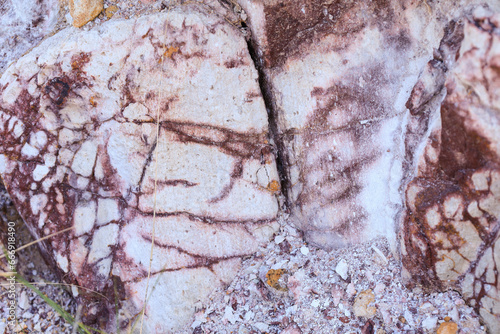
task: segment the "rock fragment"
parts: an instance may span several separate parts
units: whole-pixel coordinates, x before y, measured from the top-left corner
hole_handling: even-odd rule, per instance
[[[458,326],[456,323],[452,322],[444,322],[442,323],[441,323],[437,330],[437,334],[456,334],[458,330]]]
[[[120,9],[115,5],[111,5],[105,9],[105,14],[108,19],[109,19]]]
[[[83,26],[90,21],[97,17],[103,9],[103,0],[69,0],[69,5],[70,13],[73,19],[73,26],[78,28]]]
[[[363,317],[370,318],[374,317],[376,313],[376,307],[369,305],[375,301],[375,297],[371,289],[369,289],[359,293],[356,297],[353,306],[354,315],[357,317]]]
[[[345,280],[348,278],[348,272],[349,268],[347,262],[343,259],[339,261],[335,268],[336,273],[340,275],[344,281]]]
[[[4,72],[8,64],[14,61],[31,48],[37,45],[43,38],[51,33],[56,27],[57,22],[60,17],[59,13],[60,7],[58,0],[43,0],[39,1],[25,0],[4,0],[0,5],[0,44],[2,47],[0,50],[0,75]]]
[[[430,331],[434,330],[436,328],[437,324],[437,317],[428,317],[422,321],[422,327],[427,330]]]

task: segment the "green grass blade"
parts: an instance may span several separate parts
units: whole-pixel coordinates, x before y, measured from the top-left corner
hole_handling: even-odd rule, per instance
[[[89,328],[80,323],[76,323],[74,318],[71,314],[66,311],[59,305],[47,296],[37,288],[26,280],[20,275],[16,273],[16,279],[25,286],[29,288],[34,292],[41,298],[50,306],[67,322],[74,326],[78,326],[78,332],[82,334],[92,334],[89,329],[98,333],[107,334],[104,332],[93,328]]]

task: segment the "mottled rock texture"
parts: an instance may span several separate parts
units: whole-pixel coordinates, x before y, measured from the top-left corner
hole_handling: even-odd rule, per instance
[[[60,9],[58,0],[43,0],[39,1],[27,0],[1,0],[0,6],[0,75],[5,70],[7,65],[13,61],[17,60],[22,54],[38,44],[41,40],[55,28],[58,18],[59,9]]]
[[[292,219],[304,232],[307,240],[323,247],[332,248],[371,239],[377,236],[387,236],[395,248],[397,231],[404,205],[404,186],[412,176],[413,155],[406,152],[411,145],[418,146],[420,138],[406,139],[406,123],[411,114],[406,106],[413,88],[449,29],[453,30],[457,20],[469,13],[474,6],[470,1],[455,2],[395,1],[261,1],[241,0],[242,5],[249,17],[248,23],[254,36],[253,44],[262,75],[262,83],[272,111],[271,128],[275,130],[284,189]]]
[[[326,248],[334,248],[384,235],[396,249],[397,234],[401,231],[403,260],[411,281],[435,288],[458,287],[481,314],[492,332],[500,332],[499,278],[496,260],[499,256],[499,181],[500,127],[498,17],[491,14],[491,9],[498,12],[499,2],[463,2],[362,1],[242,1],[253,35],[254,56],[260,69],[262,86],[271,112],[270,126],[275,131],[284,190],[292,220],[304,232],[306,240]],[[449,76],[458,58],[456,70]]]
[[[500,32],[499,3],[491,1],[414,1],[240,0],[163,7],[167,12],[126,20],[111,20],[88,30],[69,28],[51,37],[9,67],[0,80],[0,172],[18,209],[37,239],[71,226],[72,230],[40,244],[43,251],[67,281],[81,286],[78,297],[84,306],[84,320],[111,331],[133,325],[146,302],[145,333],[178,332],[211,291],[232,281],[243,257],[253,254],[276,231],[279,206],[276,195],[282,190],[291,221],[302,230],[307,241],[329,250],[385,236],[396,253],[399,232],[406,279],[430,288],[460,290],[481,315],[492,333],[500,332],[500,283],[498,278],[500,195]],[[25,14],[14,1],[0,8],[3,22],[10,22],[5,13],[11,13],[12,26],[2,38],[15,49],[0,61],[0,71],[52,29],[56,4],[43,0],[37,10]],[[98,7],[86,7],[91,15],[74,25],[84,24],[102,10],[102,0]],[[282,271],[268,271],[268,281],[277,287]],[[74,19],[79,5],[90,1],[69,1]],[[249,26],[248,45],[237,26]],[[28,42],[15,42],[18,34]],[[306,256],[310,249],[304,246],[300,251]],[[149,268],[151,279],[146,297]]]
[[[398,1],[357,2],[320,0],[279,2],[241,1],[249,16],[249,24],[256,39],[256,51],[262,58],[262,68],[274,111],[274,124],[284,172],[284,186],[293,221],[305,232],[307,241],[329,248],[339,247],[369,239],[378,235],[395,236],[395,220],[402,207],[402,199],[399,190],[402,178],[403,130],[402,125],[406,116],[405,104],[411,89],[440,39],[442,24],[432,20],[423,4],[408,4]]]
[[[55,236],[41,246],[67,282],[82,286],[78,297],[84,306],[84,320],[112,331],[118,321],[120,328],[132,324],[147,298],[145,333],[164,333],[178,331],[191,316],[196,302],[203,301],[216,286],[229,283],[239,267],[241,258],[252,254],[275,230],[278,205],[275,195],[278,176],[268,136],[267,114],[258,84],[258,79],[244,39],[238,30],[205,6],[184,6],[170,11],[133,20],[113,20],[86,32],[68,28],[51,37],[11,66],[0,79],[0,163],[2,176],[13,200],[35,237],[40,238],[65,228],[74,227],[68,234]],[[150,254],[154,243],[149,296],[145,297]],[[115,310],[119,310],[119,319],[114,320]]]
[[[419,82],[415,87],[408,105],[411,113],[408,129],[415,136],[422,135],[423,139],[420,147],[408,147],[408,153],[416,157],[415,171],[416,177],[406,188],[407,211],[404,218],[403,239],[403,262],[415,281],[427,286],[448,287],[458,288],[470,304],[477,309],[492,333],[500,333],[500,283],[498,271],[500,264],[500,35],[500,15],[492,15],[478,10],[473,17],[465,20],[455,33],[450,34],[428,65]],[[457,62],[447,79],[445,74],[456,58]],[[441,97],[437,102],[432,100],[437,96]]]

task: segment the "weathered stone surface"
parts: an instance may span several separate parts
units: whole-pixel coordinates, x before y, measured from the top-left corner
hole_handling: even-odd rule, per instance
[[[198,300],[203,301],[214,287],[230,282],[242,258],[253,253],[276,228],[278,205],[275,195],[283,188],[291,219],[304,233],[307,241],[329,249],[385,235],[395,251],[398,228],[402,239],[401,249],[407,278],[431,288],[459,289],[482,316],[492,332],[500,332],[497,265],[500,205],[499,19],[486,10],[472,10],[483,1],[286,1],[240,0],[245,12],[233,1],[210,2],[128,21],[114,20],[132,13],[122,9],[107,23],[85,32],[72,28],[55,35],[10,67],[0,81],[0,167],[9,191],[36,238],[73,226],[71,233],[53,238],[41,247],[68,282],[99,292],[104,299],[83,289],[79,293],[87,323],[101,320],[112,331],[117,296],[120,328],[131,324],[147,300],[145,331],[150,333],[177,332],[191,315]],[[295,298],[303,293],[300,276],[280,269],[265,269],[260,280],[273,292],[285,293],[288,287]],[[240,26],[249,14],[250,50],[235,26]],[[153,247],[151,298],[145,298],[151,243]],[[268,136],[268,126],[277,147],[281,185]],[[355,273],[340,261],[336,271],[346,280]],[[314,247],[299,245],[302,256],[314,254]],[[352,282],[347,285],[347,295],[355,297],[357,290]],[[238,322],[236,314],[227,306],[229,322]],[[76,25],[84,24],[100,12],[102,7]],[[256,327],[266,332],[270,326],[260,321]],[[500,3],[490,2],[484,5],[500,9]],[[373,317],[376,309],[369,312],[356,315]],[[437,318],[429,320],[429,327],[436,326]],[[377,284],[375,296],[385,289]],[[309,304],[318,308],[319,299]],[[374,324],[366,322],[366,332]]]
[[[408,148],[416,157],[416,177],[406,188],[407,211],[405,217],[403,233],[403,262],[414,280],[427,286],[459,288],[468,302],[478,310],[492,333],[500,333],[500,284],[498,272],[500,261],[500,127],[500,15],[493,15],[478,9],[473,17],[465,21],[461,35],[440,49],[449,48],[457,50],[450,53],[439,53],[429,64],[421,79],[414,89],[409,105],[412,114],[409,124],[410,133],[421,133],[424,139],[420,147]],[[445,72],[454,58],[458,58],[456,66],[445,83]],[[445,99],[437,104],[427,97],[443,95],[443,83],[447,92]]]
[[[69,7],[70,13],[73,19],[73,23],[72,23],[74,27],[81,27],[87,23],[95,18],[103,9],[103,0],[69,0]]]
[[[401,192],[408,172],[405,150],[405,126],[409,113],[406,103],[415,84],[444,35],[445,27],[453,23],[451,19],[462,16],[468,2],[435,4],[426,2],[396,1],[261,1],[241,0],[242,6],[247,12],[256,50],[256,57],[261,59],[262,71],[274,117],[271,125],[277,133],[276,141],[280,152],[280,162],[283,167],[283,184],[293,220],[305,233],[307,240],[327,248],[338,247],[384,235],[395,245],[397,227],[404,202]]]
[[[206,7],[185,6],[165,13],[147,16],[134,20],[111,20],[92,30],[76,32],[74,28],[68,28],[53,36],[11,66],[0,79],[1,173],[9,192],[35,237],[42,237],[68,227],[75,227],[67,234],[55,236],[41,246],[67,281],[95,291],[100,295],[81,289],[78,296],[86,308],[83,313],[87,322],[96,322],[110,330],[115,326],[115,305],[120,310],[119,327],[129,326],[144,305],[154,221],[155,225],[153,259],[144,327],[145,333],[164,333],[179,330],[194,312],[194,303],[204,300],[215,287],[229,283],[239,266],[241,258],[255,252],[259,244],[266,241],[275,229],[278,204],[275,195],[278,178],[272,148],[268,142],[267,115],[258,84],[256,71],[240,32]]]
[[[25,52],[40,42],[42,38],[54,30],[58,19],[59,7],[59,2],[56,0],[43,0],[39,1],[25,0],[1,0],[0,5],[0,75],[5,70],[8,64],[17,59]]]

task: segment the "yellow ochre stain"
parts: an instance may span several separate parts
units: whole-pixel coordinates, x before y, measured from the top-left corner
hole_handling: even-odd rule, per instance
[[[97,102],[95,100],[96,96],[92,96],[90,99],[90,101],[89,101],[92,106],[95,107],[97,106]]]
[[[164,57],[171,58],[173,54],[179,52],[179,47],[169,46],[164,53]]]
[[[272,192],[276,192],[280,191],[280,185],[278,181],[276,180],[272,180],[267,186],[267,190],[271,191]]]
[[[279,284],[279,281],[283,274],[287,272],[285,269],[270,269],[266,274],[267,284],[273,288],[280,291],[287,291],[286,285],[285,287],[284,287]]]

